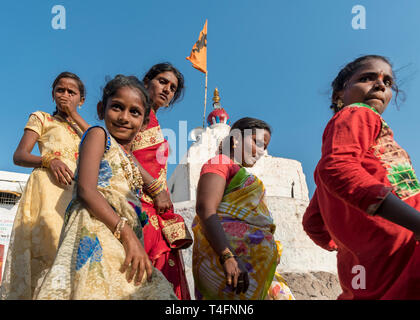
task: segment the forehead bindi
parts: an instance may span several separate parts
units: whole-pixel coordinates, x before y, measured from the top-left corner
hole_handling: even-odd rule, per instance
[[[384,61],[377,59],[371,60],[373,59],[369,60],[359,68],[355,75],[356,76],[363,74],[368,74],[368,73],[372,74],[383,75],[384,77],[388,77],[393,78],[393,74],[392,69],[390,65]]]

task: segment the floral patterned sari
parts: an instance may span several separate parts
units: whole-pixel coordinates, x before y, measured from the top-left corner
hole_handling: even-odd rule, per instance
[[[73,198],[66,211],[65,220],[56,257],[41,286],[35,290],[35,298],[43,300],[59,299],[92,300],[96,299],[107,300],[177,300],[170,284],[158,270],[154,268],[151,281],[147,281],[145,272],[140,286],[126,280],[129,269],[123,274],[120,270],[126,255],[123,245],[113,234],[106,225],[92,215],[78,198],[75,189]],[[137,195],[139,190],[133,190],[133,169],[128,165],[129,161],[124,151],[112,137],[107,133],[106,149],[100,164],[97,188],[117,214],[128,219],[127,223],[135,232],[141,243],[143,243],[142,226],[146,219],[141,214],[141,205]]]
[[[249,300],[272,299],[295,299],[280,275],[275,273],[281,252],[281,244],[273,239],[275,228],[272,216],[265,203],[264,199],[265,189],[263,183],[255,176],[247,172],[245,168],[241,168],[232,179],[225,191],[217,212],[233,252],[244,262],[248,272],[249,280],[249,287],[246,293],[235,294],[227,284],[223,269],[216,254],[209,244],[196,216],[193,222],[194,241],[193,254],[193,273],[197,299],[225,299],[230,300],[234,299]]]

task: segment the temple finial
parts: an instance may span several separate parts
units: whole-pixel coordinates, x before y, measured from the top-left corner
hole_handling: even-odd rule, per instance
[[[214,91],[214,94],[212,100],[214,101],[213,104],[214,108],[219,108],[220,106],[220,99],[219,92],[217,88],[217,86]]]

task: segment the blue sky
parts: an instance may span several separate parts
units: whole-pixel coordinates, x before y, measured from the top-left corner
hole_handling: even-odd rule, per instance
[[[122,1],[31,1],[4,2],[0,13],[1,65],[0,89],[2,105],[0,170],[30,173],[31,169],[15,166],[12,161],[12,155],[23,133],[23,128],[30,113],[37,110],[52,112],[55,108],[51,98],[51,83],[60,72],[67,70],[78,74],[87,86],[87,100],[80,112],[90,124],[100,123],[96,118],[96,103],[100,99],[106,76],[113,76],[119,73],[136,75],[142,77],[149,67],[158,62],[169,61],[181,70],[186,80],[185,98],[170,110],[157,113],[162,127],[178,131],[178,121],[188,121],[188,131],[203,124],[204,75],[192,67],[186,59],[204,24],[208,18],[208,87],[207,114],[212,110],[211,101],[214,88],[218,86],[222,104],[233,121],[245,116],[257,117],[268,122],[274,128],[268,153],[274,156],[295,159],[302,163],[310,194],[314,192],[313,172],[320,156],[321,140],[324,127],[332,115],[329,106],[330,84],[342,66],[360,55],[378,54],[390,57],[407,97],[398,110],[392,103],[383,116],[394,131],[396,141],[409,152],[416,170],[420,171],[420,133],[418,129],[420,92],[420,36],[420,2],[415,0],[396,1],[388,0],[334,0],[256,1],[240,0]],[[50,23],[55,15],[50,12],[56,4],[66,8],[66,30],[55,30]],[[366,10],[366,30],[354,30],[351,23],[354,16],[351,9],[356,5],[363,5]],[[168,175],[172,173],[175,165],[170,165]]]

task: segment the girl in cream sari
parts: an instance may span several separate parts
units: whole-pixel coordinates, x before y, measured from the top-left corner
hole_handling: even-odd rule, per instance
[[[76,177],[77,182],[72,201],[67,210],[56,257],[41,286],[36,289],[35,299],[119,300],[124,299],[138,300],[155,299],[167,300],[176,298],[171,285],[158,269],[153,267],[144,248],[142,227],[147,223],[147,216],[142,214],[140,199],[143,191],[143,183],[150,183],[153,179],[135,160],[130,152],[132,141],[151,110],[147,91],[136,77],[132,76],[117,75],[114,79],[110,80],[103,90],[103,98],[98,104],[98,117],[104,120],[106,128],[96,126],[88,129],[82,139]]]

